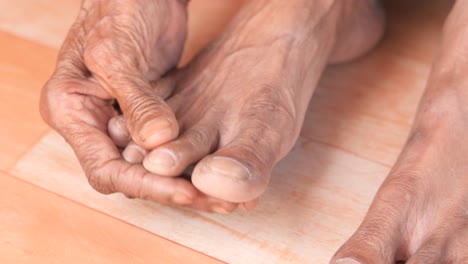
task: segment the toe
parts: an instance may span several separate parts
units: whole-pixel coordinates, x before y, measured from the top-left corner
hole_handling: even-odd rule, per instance
[[[358,263],[362,264],[381,263],[394,263],[400,251],[403,235],[401,230],[404,230],[403,225],[406,221],[407,217],[404,205],[408,202],[404,200],[407,195],[399,189],[387,184],[387,185],[381,188],[360,227],[337,252],[331,261],[330,264]]]
[[[442,256],[445,252],[444,248],[442,244],[441,245],[442,241],[428,241],[427,243],[423,244],[419,250],[405,263],[410,264],[425,264],[448,263],[456,263],[454,262],[444,262]]]
[[[447,263],[468,263],[468,253],[466,249],[468,248],[468,229],[465,225],[464,220],[451,221],[446,219],[445,223],[440,227],[432,231],[432,233],[406,263],[409,264],[424,264]]]
[[[205,123],[199,123],[198,125],[185,131],[178,139],[159,147],[150,152],[144,160],[143,162],[144,166],[147,170],[160,175],[169,176],[180,176],[186,169],[190,165],[197,162],[212,151],[216,145],[218,140],[218,134],[213,124]]]
[[[259,196],[265,190],[269,176],[264,174],[253,165],[249,165],[243,159],[247,157],[240,155],[232,155],[238,157],[225,156],[220,153],[214,155],[206,158],[196,166],[192,176],[192,182],[201,191],[211,196],[224,200],[232,202],[243,202],[251,200]]]
[[[244,202],[251,201],[257,198],[264,192],[269,181],[272,169],[278,158],[279,153],[272,146],[276,145],[277,141],[269,137],[264,133],[252,133],[248,130],[244,130],[244,132],[237,136],[230,143],[223,147],[213,154],[204,158],[202,161],[197,164],[192,175],[192,182],[201,191],[211,196],[224,200],[232,202]]]

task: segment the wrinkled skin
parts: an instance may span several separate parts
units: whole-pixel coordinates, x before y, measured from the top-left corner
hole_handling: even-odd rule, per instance
[[[466,77],[468,66],[466,54],[468,50],[468,5],[466,1],[457,1],[445,23],[441,48],[435,59],[428,82],[426,92],[421,101],[410,136],[398,160],[376,195],[367,215],[354,235],[338,250],[331,263],[347,264],[394,263],[398,261],[405,261],[409,264],[452,263],[468,263],[468,166],[466,160],[468,153],[468,141],[466,132],[468,128],[468,83]]]
[[[121,153],[107,132],[107,123],[116,113],[112,106],[112,99],[117,100],[127,121],[124,127],[130,132],[126,136],[149,150],[178,136],[179,127],[173,112],[163,100],[164,94],[157,84],[161,76],[176,65],[181,54],[186,34],[186,3],[182,1],[155,1],[133,0],[131,1],[84,1],[76,21],[69,33],[59,54],[56,70],[44,88],[41,100],[41,113],[45,120],[64,137],[72,147],[86,174],[91,185],[97,190],[103,193],[121,192],[128,196],[152,200],[159,203],[189,205],[199,209],[210,211],[214,208],[222,206],[232,210],[236,205],[210,198],[198,191],[186,180],[179,178],[169,178],[150,173],[141,165],[128,163],[121,157]],[[153,21],[156,16],[162,18],[160,24]]]
[[[77,23],[89,25],[82,33],[77,25],[72,30],[62,50],[56,72],[44,91],[42,111],[47,121],[64,136],[74,149],[94,188],[105,193],[116,192],[169,204],[182,204],[209,211],[226,212],[234,210],[239,204],[248,209],[254,208],[256,200],[266,188],[272,167],[289,151],[299,132],[308,103],[318,79],[327,64],[343,62],[358,57],[371,49],[378,41],[384,31],[383,12],[376,1],[335,1],[331,0],[303,1],[251,0],[242,10],[224,33],[185,68],[161,76],[175,65],[181,48],[165,49],[154,41],[147,50],[143,41],[138,49],[119,53],[118,64],[111,63],[117,46],[134,47],[120,35],[101,47],[98,43],[112,34],[90,34],[96,23],[82,14]],[[409,263],[468,263],[467,191],[468,185],[466,158],[468,154],[468,141],[465,136],[468,126],[468,93],[466,81],[468,45],[468,3],[458,0],[445,26],[442,49],[436,60],[409,139],[396,164],[378,192],[362,224],[351,238],[337,252],[330,263],[392,263],[402,259]],[[170,40],[183,42],[182,31],[156,23],[158,30],[138,30],[146,41],[160,38],[143,35],[153,32]],[[196,162],[191,183],[178,177],[189,165]],[[162,116],[170,122],[169,129],[162,131],[158,122],[148,122]],[[124,116],[118,116],[109,104],[114,97],[119,102]],[[144,124],[155,124],[148,134],[144,133]],[[117,146],[125,148],[121,156]]]
[[[350,22],[337,22],[343,7],[330,1],[310,3],[305,1],[300,5],[255,1],[246,5],[222,36],[202,51],[190,65],[166,78],[163,82],[175,85],[167,102],[174,111],[181,128],[179,139],[155,148],[144,158],[144,150],[132,142],[122,155],[130,162],[142,163],[146,169],[154,173],[171,177],[179,175],[189,165],[197,162],[192,175],[192,183],[202,192],[219,199],[252,207],[256,199],[266,189],[273,166],[290,151],[298,136],[309,101],[322,71],[330,60],[337,61],[346,60],[363,52],[360,44],[344,53],[335,43],[335,34],[324,34],[324,32],[333,32]],[[304,8],[316,9],[312,16],[296,17],[297,12]],[[370,46],[376,43],[381,34],[368,36],[366,45]],[[280,22],[272,22],[268,14],[275,14]]]

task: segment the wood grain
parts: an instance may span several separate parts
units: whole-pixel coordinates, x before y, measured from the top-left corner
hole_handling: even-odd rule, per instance
[[[131,263],[204,263],[215,264],[220,262],[154,235],[98,212],[77,204],[4,173],[0,171],[0,184],[3,188],[0,194],[0,263],[7,263]]]

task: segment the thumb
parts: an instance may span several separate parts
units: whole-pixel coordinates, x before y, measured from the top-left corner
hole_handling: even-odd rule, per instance
[[[152,149],[177,137],[179,132],[179,127],[174,113],[161,96],[166,96],[172,89],[174,82],[168,81],[162,82],[155,86],[155,82],[150,84],[146,78],[146,74],[137,66],[130,62],[135,60],[122,58],[122,52],[117,59],[114,52],[111,53],[103,52],[97,46],[92,50],[85,53],[85,62],[92,75],[117,101],[127,122],[127,127],[131,137],[136,144],[146,149]]]
[[[150,84],[145,81],[137,84],[134,80],[126,84],[126,89],[130,89],[127,94],[115,96],[118,102],[127,122],[127,127],[134,142],[138,145],[146,149],[152,149],[177,137],[179,132],[179,127],[175,116],[172,110],[166,103],[156,90],[152,90]],[[161,90],[167,90],[163,88]]]

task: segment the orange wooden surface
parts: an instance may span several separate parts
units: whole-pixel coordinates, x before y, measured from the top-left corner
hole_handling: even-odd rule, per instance
[[[0,263],[214,263],[221,263],[204,255],[195,253],[188,249],[130,225],[44,190],[4,173],[0,171],[0,185],[3,189],[0,193]]]
[[[150,258],[161,256],[184,263],[191,259],[206,263],[203,256],[134,227],[136,226],[226,262],[235,263],[326,263],[340,244],[349,237],[361,221],[375,192],[386,175],[404,143],[428,74],[433,52],[437,49],[442,23],[450,7],[450,1],[387,0],[388,18],[388,32],[381,44],[369,55],[353,63],[331,67],[327,70],[311,102],[300,138],[294,149],[275,169],[271,184],[256,210],[225,216],[167,207],[138,200],[129,200],[118,194],[106,196],[98,194],[89,187],[71,150],[55,132],[51,132],[41,122],[37,112],[38,91],[52,68],[57,48],[76,12],[79,1],[23,0],[10,1],[0,0],[0,33],[0,120],[5,123],[0,129],[0,168],[26,182],[19,181],[2,174],[0,181],[8,195],[2,195],[2,212],[28,206],[23,218],[31,225],[20,225],[16,219],[2,218],[2,233],[21,236],[11,245],[0,238],[1,256],[8,262],[35,247],[43,249],[32,255],[30,262],[35,263],[34,259],[47,261],[47,256],[67,257],[50,253],[55,244],[39,243],[47,240],[46,232],[41,233],[42,228],[54,234],[71,256],[79,257],[81,251],[97,260],[130,260],[138,255],[144,263],[154,263]],[[236,1],[217,2],[206,0],[193,0],[190,9],[190,35],[185,55],[185,61],[219,31],[239,5]],[[62,209],[66,211],[67,221],[57,216]],[[138,248],[127,240],[142,239]],[[75,241],[71,235],[74,231],[82,235]],[[105,230],[110,236],[101,236],[98,230]],[[17,197],[8,201],[8,206],[3,206],[8,196]],[[50,211],[46,210],[49,203],[57,206]],[[145,255],[144,251],[154,251],[152,255]],[[167,246],[174,250],[160,251]],[[38,222],[33,219],[47,219]]]
[[[0,96],[1,100],[0,109],[0,119],[2,123],[0,130],[0,169],[5,169],[14,164],[23,153],[35,143],[48,129],[41,119],[38,111],[39,107],[38,102],[38,98],[41,87],[47,79],[54,65],[55,50],[41,46],[31,42],[23,41],[13,35],[0,31]]]

